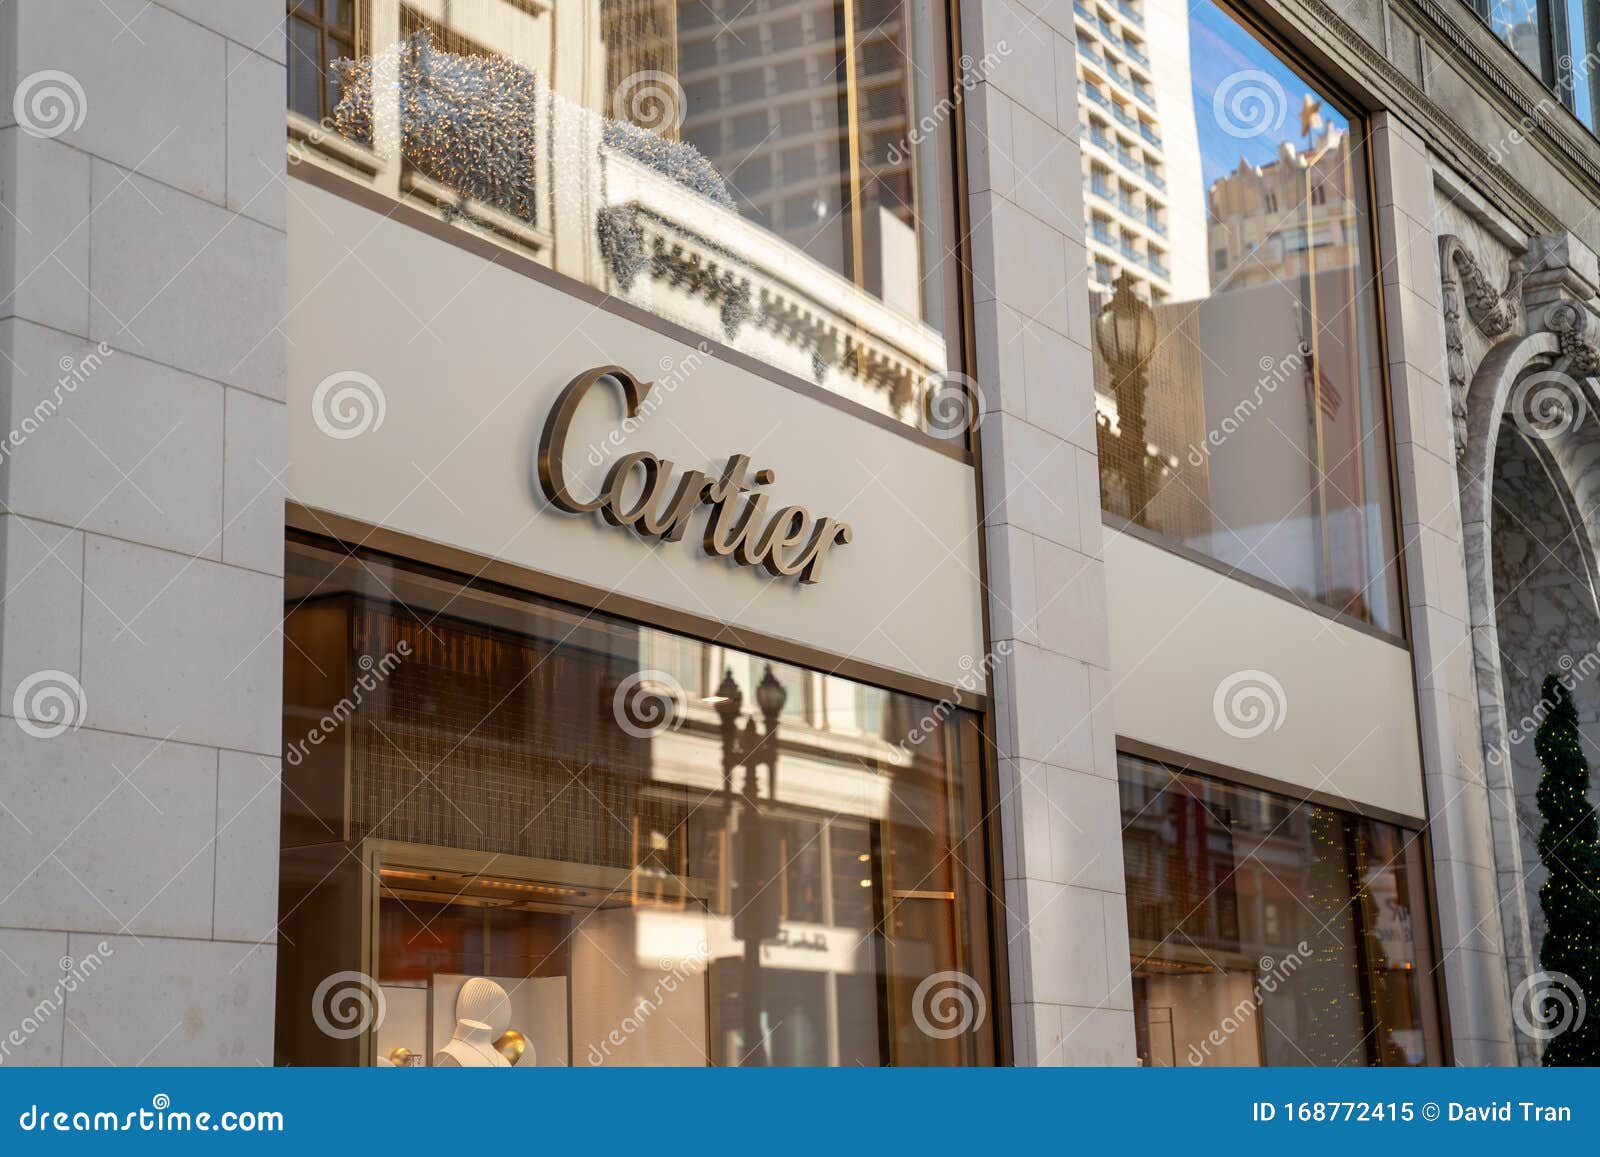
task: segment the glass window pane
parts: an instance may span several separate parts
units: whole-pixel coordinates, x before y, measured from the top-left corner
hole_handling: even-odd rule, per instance
[[[1081,111],[1088,128],[1087,214],[1102,501],[1105,510],[1225,564],[1392,632],[1400,630],[1384,389],[1377,337],[1365,165],[1358,127],[1329,99],[1214,4],[1204,1],[1150,25],[1135,51],[1128,51],[1133,18],[1078,20]]]
[[[314,120],[322,116],[320,91],[324,83],[323,64],[317,27],[293,18],[289,23],[288,74],[288,101],[290,110]]]
[[[1564,7],[1567,24],[1567,42],[1571,49],[1558,60],[1561,87],[1570,91],[1569,105],[1581,121],[1593,132],[1600,123],[1595,102],[1596,93],[1592,75],[1600,58],[1600,6],[1593,0],[1565,0]]]
[[[988,916],[982,863],[963,859],[982,844],[980,802],[965,790],[981,744],[974,714],[532,597],[520,598],[315,543],[293,543],[287,561],[283,855],[278,1057],[295,1064],[495,1064],[489,1053],[529,1065],[879,1065],[992,1063],[994,1053],[986,944],[975,941]],[[356,1039],[325,1031],[313,998],[325,977],[374,967],[388,1010],[376,1033]],[[964,972],[981,1013],[958,1035],[927,1029],[928,977]]]
[[[377,152],[371,183],[446,221],[458,223],[670,321],[912,425],[924,421],[919,401],[949,365],[950,243],[938,209],[948,194],[950,152],[941,9],[898,0],[820,6],[807,0],[580,0],[558,20],[551,7],[490,0],[457,0],[422,12],[404,4],[362,8],[360,58],[344,83],[297,78],[294,108],[313,107],[312,88],[326,89],[337,131]]]
[[[1544,28],[1540,0],[1491,0],[1489,8],[1489,24],[1500,37],[1534,73],[1549,82],[1545,69],[1542,41],[1548,34]]]
[[[1417,1065],[1439,1062],[1429,1038],[1432,995],[1424,951],[1426,914],[1415,910],[1420,853],[1418,834],[1348,813],[1173,770],[1149,760],[1123,755],[1119,760],[1137,1044],[1143,1063],[1166,1066],[1285,1065]]]

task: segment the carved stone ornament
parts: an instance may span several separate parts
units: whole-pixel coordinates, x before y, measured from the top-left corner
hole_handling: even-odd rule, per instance
[[[1467,397],[1469,382],[1461,315],[1463,308],[1479,333],[1492,342],[1511,332],[1521,318],[1522,261],[1515,257],[1510,264],[1506,286],[1499,291],[1490,283],[1481,263],[1456,234],[1440,235],[1441,297],[1456,452],[1458,457],[1465,451],[1467,439]]]
[[[1563,301],[1551,306],[1545,313],[1544,326],[1557,337],[1566,373],[1576,377],[1588,377],[1600,372],[1600,349],[1596,346],[1592,316],[1585,307],[1576,302]]]

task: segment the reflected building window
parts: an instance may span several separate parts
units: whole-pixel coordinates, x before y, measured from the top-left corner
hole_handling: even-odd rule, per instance
[[[1591,0],[1469,0],[1470,6],[1508,48],[1538,79],[1557,94],[1563,104],[1593,133],[1600,124],[1593,75],[1600,63],[1600,7]]]
[[[1353,120],[1216,4],[1147,0],[1148,28],[1112,4],[1082,0],[1073,6],[1079,41],[1080,108],[1086,121],[1085,173],[1102,507],[1140,529],[1392,634],[1401,630],[1385,399],[1376,318],[1365,160]]]
[[[1119,766],[1137,1045],[1142,1064],[1158,1066],[1351,1065],[1413,1066],[1440,1063],[1440,1043],[1419,833],[1335,809],[1224,783],[1123,754]]]
[[[290,544],[286,566],[284,767],[277,1054],[282,1064],[498,1064],[489,1053],[526,1065],[939,1065],[995,1063],[980,727],[975,714],[530,596],[522,597],[307,539]],[[386,1015],[351,1032],[338,1020],[329,978],[365,977],[378,987]],[[928,1002],[957,974],[974,1014],[960,1025],[929,1020]]]
[[[580,0],[558,18],[550,5],[509,0],[408,0],[384,5],[345,0],[290,0],[290,135],[304,159],[505,246],[659,317],[910,424],[921,422],[921,400],[948,366],[953,246],[939,207],[948,199],[950,159],[944,9],[897,0],[779,0],[755,6],[728,0]]]
[[[353,57],[358,43],[357,17],[361,7],[360,0],[289,0],[286,26],[287,36],[288,107],[295,113],[316,122],[327,121],[339,103],[342,93],[335,62]]]

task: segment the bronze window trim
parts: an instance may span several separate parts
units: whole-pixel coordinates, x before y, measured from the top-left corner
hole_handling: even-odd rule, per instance
[[[1385,258],[1379,227],[1379,204],[1372,144],[1374,113],[1389,111],[1341,77],[1339,68],[1324,63],[1302,41],[1303,33],[1283,16],[1273,12],[1256,0],[1212,0],[1213,5],[1288,69],[1294,72],[1351,123],[1351,136],[1359,138],[1361,188],[1366,192],[1366,209],[1360,227],[1373,268],[1370,275],[1372,323],[1378,361],[1375,401],[1383,416],[1385,459],[1388,465],[1388,517],[1394,541],[1394,554],[1385,564],[1395,568],[1398,581],[1397,630],[1385,630],[1330,607],[1307,600],[1278,585],[1215,562],[1181,544],[1158,536],[1148,541],[1293,602],[1385,641],[1410,649],[1412,630],[1409,586],[1405,566],[1404,516],[1396,442],[1396,425],[1389,355],[1390,345],[1382,274]],[[1104,521],[1112,525],[1121,517],[1103,510]],[[1123,529],[1144,538],[1131,524]]]
[[[554,270],[490,240],[468,232],[402,200],[396,200],[358,180],[340,174],[315,162],[295,155],[291,149],[289,175],[432,238],[457,247],[474,256],[555,289],[589,305],[632,322],[689,347],[700,347],[713,357],[816,402],[820,402],[957,461],[972,465],[975,458],[958,439],[940,438],[778,368]]]
[[[999,723],[993,694],[983,701],[979,723],[980,749],[974,776],[980,820],[968,837],[981,840],[982,857],[970,861],[978,865],[991,892],[987,909],[988,968],[992,1006],[989,1038],[994,1052],[989,1063],[1006,1068],[1017,1065],[1011,1003],[1009,910],[1003,892],[993,893],[994,886],[1005,880],[1005,837],[998,762]],[[967,90],[960,81],[964,58],[962,0],[944,0],[945,92],[952,98],[952,115],[948,118],[950,245],[957,269],[950,311],[956,314],[957,362],[963,371],[976,376],[977,357],[965,97]],[[991,615],[987,532],[990,522],[986,505],[980,429],[971,430],[967,442],[974,471],[981,623],[986,657],[995,654]]]
[[[335,528],[351,539],[341,545],[362,545],[404,559],[446,558],[442,569],[456,576],[463,563],[486,577],[504,575],[513,590],[542,594],[718,642],[933,701],[945,700],[978,713],[980,797],[966,804],[981,818],[966,838],[981,840],[981,855],[968,863],[983,874],[988,891],[985,942],[991,1001],[987,1047],[980,1046],[979,1064],[1014,1066],[1007,916],[1003,900],[992,891],[1004,878],[1003,841],[996,738],[998,725],[992,695],[946,688],[936,682],[823,653],[776,638],[685,615],[638,600],[560,580],[541,573],[473,555],[290,502],[286,503],[286,527],[324,545]],[[689,346],[700,346],[731,365],[973,467],[982,632],[988,654],[993,654],[986,545],[987,520],[977,430],[963,440],[938,438],[570,278],[488,240],[463,231],[414,206],[390,198],[361,181],[312,161],[299,162],[290,138],[290,173],[309,184]],[[951,97],[953,111],[939,134],[949,146],[948,190],[930,191],[951,209],[945,245],[956,260],[945,324],[956,328],[945,335],[952,367],[970,373],[976,365],[964,88],[959,82],[962,65],[962,0],[945,0],[934,12],[943,18],[943,92]],[[358,46],[366,41],[358,14]],[[533,583],[556,586],[560,592],[538,589]]]
[[[325,120],[332,116],[332,109],[327,108],[330,59],[326,48],[330,35],[342,41],[344,28],[333,23],[328,17],[326,4],[334,1],[327,0],[308,14],[291,5],[287,8],[284,28],[287,54],[294,52],[292,25],[296,23],[316,29],[318,44],[317,72],[319,77],[318,96],[319,120]],[[351,0],[352,6],[349,29],[352,51],[359,54],[364,50],[368,0]]]
[[[1325,807],[1353,817],[1386,823],[1415,840],[1420,878],[1409,882],[1413,900],[1423,900],[1425,921],[1419,921],[1413,931],[1419,956],[1425,955],[1428,967],[1424,970],[1429,982],[1421,1013],[1429,1065],[1451,1067],[1456,1061],[1450,1024],[1448,998],[1449,985],[1444,974],[1435,862],[1429,820],[1370,805],[1362,805],[1331,793],[1294,787],[1277,780],[1200,757],[1185,755],[1168,748],[1118,735],[1115,740],[1116,753],[1157,763],[1175,774],[1191,774],[1243,789],[1262,791],[1296,803]]]
[[[1362,123],[1368,205],[1366,229],[1377,272],[1373,278],[1380,374],[1390,476],[1390,500],[1400,593],[1400,624],[1405,640],[1387,639],[1411,650],[1415,632],[1399,460],[1396,437],[1395,396],[1390,356],[1390,330],[1382,272],[1386,258],[1398,256],[1385,253],[1379,222],[1378,188],[1373,146],[1373,118],[1381,111],[1395,117],[1398,112],[1375,95],[1371,79],[1357,79],[1344,65],[1327,58],[1311,59],[1319,47],[1307,42],[1303,26],[1280,14],[1274,15],[1257,0],[1216,0],[1217,4],[1245,26],[1290,68],[1299,69],[1310,82],[1322,86],[1351,112],[1345,115]],[[1426,889],[1428,950],[1434,963],[1434,1010],[1443,1065],[1456,1063],[1448,985],[1440,964],[1445,956],[1431,827],[1433,809],[1425,801],[1429,814],[1420,832],[1424,853],[1422,886]],[[1417,8],[1449,39],[1460,35],[1432,0],[1416,0]],[[1418,749],[1425,751],[1423,686],[1413,669],[1412,682]],[[1467,52],[1472,64],[1509,94],[1504,76],[1478,54]],[[1565,136],[1540,122],[1544,136],[1576,158]],[[1424,775],[1424,801],[1433,794]],[[1347,624],[1363,630],[1363,623],[1353,622]]]

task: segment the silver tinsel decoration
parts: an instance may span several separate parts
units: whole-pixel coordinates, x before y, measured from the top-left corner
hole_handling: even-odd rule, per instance
[[[577,128],[577,118],[597,123],[599,140],[697,194],[725,208],[734,209],[734,200],[716,168],[693,146],[576,106],[551,92],[532,69],[500,57],[458,54],[439,48],[426,30],[413,34],[380,55],[336,62],[343,97],[333,113],[334,129],[350,139],[372,143],[383,154],[393,145],[380,139],[382,126],[375,123],[374,91],[399,91],[399,146],[404,162],[466,196],[534,223],[537,212],[536,146],[541,103],[547,101],[553,131],[559,138]]]

